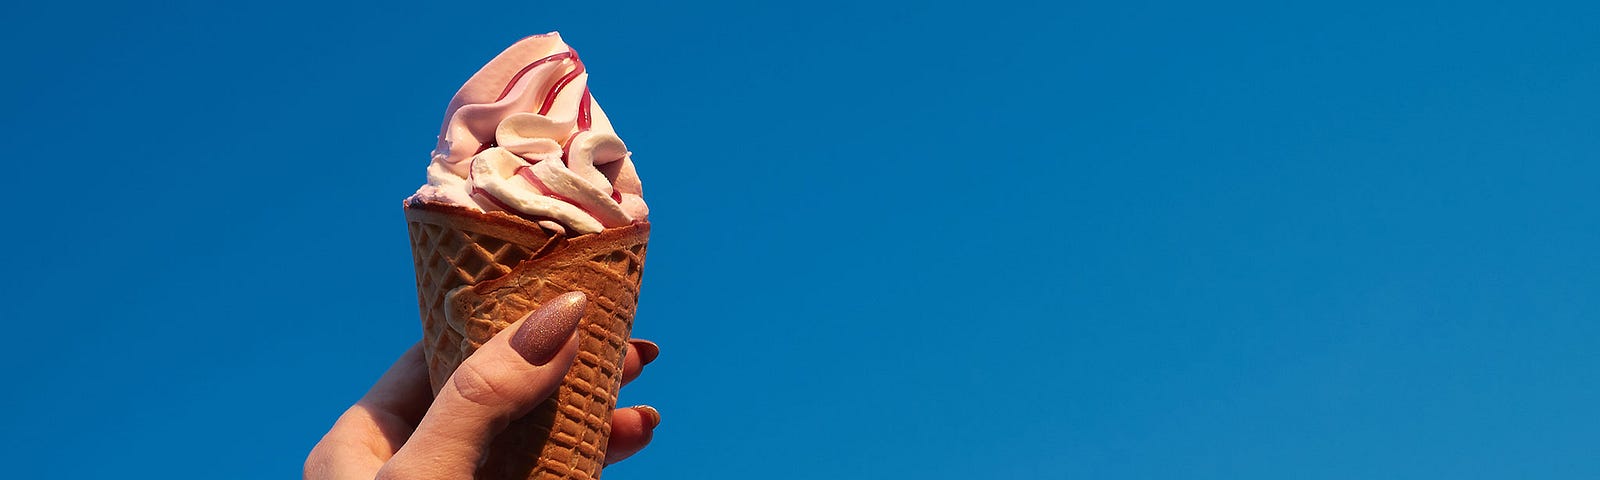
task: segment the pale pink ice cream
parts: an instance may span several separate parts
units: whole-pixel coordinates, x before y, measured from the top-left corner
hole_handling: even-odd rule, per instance
[[[642,198],[642,187],[629,152],[586,87],[587,73],[576,53],[555,32],[526,38],[512,45],[473,75],[459,90],[449,104],[424,185],[407,202],[449,203],[485,211],[503,211],[535,221],[548,228],[573,234],[585,234],[647,220],[648,209]]]

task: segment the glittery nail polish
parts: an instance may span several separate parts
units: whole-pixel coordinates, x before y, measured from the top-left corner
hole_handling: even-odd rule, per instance
[[[510,346],[532,365],[543,365],[549,362],[564,346],[581,320],[587,304],[586,297],[582,292],[570,292],[552,299],[525,317],[521,326],[509,340]]]

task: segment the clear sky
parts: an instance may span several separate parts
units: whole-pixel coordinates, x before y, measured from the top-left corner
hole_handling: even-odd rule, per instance
[[[522,36],[558,29],[584,55],[593,91],[636,156],[655,224],[636,334],[660,342],[664,353],[622,397],[664,412],[654,446],[607,473],[606,479],[1017,478],[1145,479],[1597,478],[1600,392],[1600,92],[1600,4],[1504,2],[1207,2],[1000,2],[759,2],[611,4],[424,2],[7,2],[0,37],[0,125],[8,133],[4,281],[0,451],[10,478],[290,478],[328,425],[420,334],[401,200],[419,185],[447,99],[480,64]]]

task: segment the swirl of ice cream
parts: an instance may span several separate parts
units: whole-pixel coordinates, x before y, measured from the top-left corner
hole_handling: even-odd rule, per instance
[[[449,104],[424,185],[407,202],[430,202],[456,204],[485,211],[502,211],[522,216],[554,230],[584,234],[647,220],[648,209],[642,198],[642,187],[628,151],[586,86],[587,74],[577,54],[554,32],[522,39],[486,64],[463,85]]]

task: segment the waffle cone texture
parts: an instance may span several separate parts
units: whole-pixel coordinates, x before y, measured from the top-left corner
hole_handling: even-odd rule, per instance
[[[448,204],[407,205],[405,211],[414,256],[425,354],[432,386],[436,394],[462,361],[501,330],[554,297],[573,290],[585,293],[589,302],[578,328],[580,352],[556,393],[496,437],[477,476],[481,479],[596,479],[600,476],[610,431],[610,418],[620,389],[624,353],[635,312],[649,232],[648,222],[609,229],[598,233],[572,237],[552,232],[524,219],[497,212],[484,213]]]

